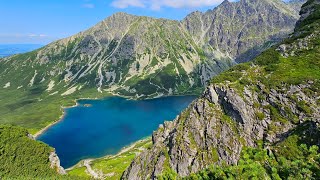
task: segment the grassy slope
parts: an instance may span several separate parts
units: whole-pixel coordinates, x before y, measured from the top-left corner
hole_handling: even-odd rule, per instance
[[[33,86],[30,87],[28,80],[32,79],[36,68],[38,74],[42,74],[54,64],[54,62],[47,65],[49,67],[41,67],[34,62],[29,60],[24,60],[25,56],[32,57],[34,52],[15,56],[13,58],[14,63],[3,63],[0,67],[0,82],[4,85],[10,82],[10,87],[4,88],[0,86],[0,124],[11,124],[21,126],[26,128],[33,134],[55,121],[57,121],[62,114],[63,109],[61,107],[71,106],[75,104],[74,100],[81,98],[102,98],[112,95],[107,92],[99,93],[95,84],[91,85],[86,85],[85,82],[77,82],[78,87],[83,85],[82,89],[77,91],[70,95],[65,96],[61,96],[62,93],[67,91],[69,87],[60,78],[63,76],[52,79],[46,79],[42,82],[42,76],[38,75],[35,78]],[[149,88],[145,88],[151,86],[148,78],[147,80],[133,83],[131,87],[135,87],[134,83],[138,83],[140,88],[136,88],[141,93],[152,90]],[[182,89],[179,90],[184,93],[175,93],[178,94],[195,94],[199,93],[201,88],[196,91],[190,92]],[[55,81],[54,91],[46,91],[51,80]],[[30,63],[35,65],[32,68],[25,65],[20,67],[15,61],[22,61],[26,64]],[[163,73],[166,73],[170,74],[167,69],[163,69]],[[95,77],[90,80],[88,79],[89,82],[95,82]],[[170,81],[170,77],[165,82],[175,83]],[[60,91],[53,95],[57,90]]]
[[[55,121],[59,120],[59,118],[63,113],[63,107],[75,105],[75,99],[84,98],[100,98],[105,97],[111,95],[107,93],[102,94],[97,92],[96,89],[82,91],[81,93],[75,93],[68,96],[61,96],[59,95],[51,96],[46,92],[41,92],[41,94],[34,95],[29,92],[13,89],[9,91],[3,90],[2,91],[0,87],[0,112],[1,116],[0,120],[0,124],[11,124],[24,127],[26,128],[33,134]]]
[[[10,62],[5,59],[0,59],[1,63],[0,70],[0,80],[1,84],[0,89],[0,124],[9,124],[21,126],[26,128],[33,134],[55,121],[62,115],[63,111],[62,107],[71,106],[75,104],[74,100],[81,98],[102,98],[110,95],[111,94],[106,92],[102,93],[98,93],[97,88],[93,86],[81,89],[70,95],[65,96],[61,96],[61,94],[67,91],[69,87],[63,81],[64,74],[57,76],[52,79],[42,76],[49,71],[54,71],[54,66],[56,65],[61,66],[61,57],[57,57],[45,66],[41,66],[35,61],[37,50],[28,53],[16,55],[11,57]],[[55,81],[54,89],[51,91],[46,91],[51,80]],[[34,75],[34,72],[37,72],[37,76],[35,76],[33,84],[29,85]],[[5,89],[3,85],[10,82],[10,86]],[[85,84],[83,82],[79,82],[78,87]],[[51,95],[57,91],[57,94]]]
[[[141,152],[145,149],[149,148],[152,144],[151,138],[147,138],[147,139],[139,141],[134,144],[129,148],[125,150],[114,156],[108,156],[103,158],[92,160],[91,165],[92,169],[96,172],[101,172],[103,173],[103,177],[107,179],[114,180],[120,179],[120,178],[125,170],[131,163],[135,156]],[[70,170],[69,169],[68,174],[77,176],[82,177],[88,177],[88,174],[86,173],[86,169],[83,165],[83,162],[80,162],[79,164],[75,166]]]
[[[272,48],[266,51],[253,62],[238,65],[228,71],[223,73],[219,77],[213,78],[212,83],[221,83],[226,81],[230,81],[233,87],[240,88],[243,90],[242,88],[247,85],[252,85],[260,83],[266,85],[267,90],[278,89],[284,84],[288,85],[286,86],[303,84],[309,81],[313,81],[314,91],[318,91],[319,86],[320,72],[320,37],[312,40],[311,44],[308,45],[318,47],[305,51],[298,51],[299,56],[291,56],[287,58],[281,56],[279,52],[274,48]]]

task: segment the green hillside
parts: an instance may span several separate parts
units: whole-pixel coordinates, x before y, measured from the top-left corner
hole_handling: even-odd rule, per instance
[[[58,177],[57,172],[53,169],[50,168],[49,156],[54,150],[50,147],[40,142],[34,140],[28,137],[28,133],[25,129],[17,127],[11,126],[5,126],[1,125],[0,128],[0,178],[15,178],[19,179],[30,178],[41,178]]]

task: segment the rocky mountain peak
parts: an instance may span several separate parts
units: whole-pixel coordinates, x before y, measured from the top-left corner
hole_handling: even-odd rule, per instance
[[[230,3],[230,1],[228,0],[224,0],[221,4],[221,5],[225,5]]]
[[[129,14],[125,12],[116,12],[118,13],[114,13],[114,14],[110,16],[113,17],[119,17],[130,16],[134,16],[136,15]]]
[[[118,12],[108,17],[103,21],[105,22],[107,22],[112,21],[110,22],[124,21],[121,23],[126,23],[128,19],[133,19],[139,17],[137,16],[123,12]]]

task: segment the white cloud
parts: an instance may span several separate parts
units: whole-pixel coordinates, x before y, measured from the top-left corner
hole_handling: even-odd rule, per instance
[[[143,0],[115,0],[112,2],[112,6],[123,9],[131,6],[132,7],[137,7],[144,8],[146,7],[145,2],[147,1]]]
[[[54,37],[46,34],[38,33],[0,33],[0,45],[1,43],[4,44],[24,44],[28,43],[33,44],[46,44],[61,38],[62,37]]]
[[[162,7],[179,8],[193,8],[198,7],[213,6],[218,4],[222,2],[224,0],[114,0],[111,5],[117,8],[122,8],[122,9],[130,7],[149,8],[153,9],[154,10],[158,10],[162,8]]]
[[[39,35],[33,34],[29,34],[28,37],[37,37]]]
[[[32,38],[41,38],[48,37],[48,35],[44,34],[28,34],[27,37]],[[21,35],[20,34],[20,36],[21,36]],[[23,38],[23,35],[22,36]]]
[[[85,8],[91,9],[95,8],[95,5],[93,4],[88,3],[86,4],[81,5]]]

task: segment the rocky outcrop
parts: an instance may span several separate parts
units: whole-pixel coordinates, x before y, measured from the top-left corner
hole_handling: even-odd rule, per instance
[[[56,153],[55,152],[51,152],[49,158],[50,164],[50,168],[55,169],[58,173],[62,175],[66,174],[66,172],[62,166],[60,166],[60,160]]]
[[[298,12],[301,10],[301,6],[307,1],[305,0],[290,0],[288,3],[289,7],[290,6]]]
[[[254,91],[248,85],[242,92],[227,85],[212,85],[207,88],[202,97],[195,101],[178,117],[172,122],[167,122],[156,131],[153,135],[153,147],[143,153],[135,159],[127,171],[123,174],[123,179],[153,179],[165,172],[172,171],[183,177],[203,169],[212,164],[236,164],[240,156],[240,152],[244,146],[256,147],[258,142],[263,140],[267,144],[272,144],[282,140],[286,136],[286,132],[294,128],[300,122],[304,122],[309,119],[314,119],[312,120],[320,124],[320,108],[316,101],[316,94],[310,97],[303,92],[309,85],[292,86],[288,89],[283,88],[281,92],[272,89],[269,94],[264,93],[264,85],[259,83],[260,91]],[[300,101],[304,101],[309,104],[313,114],[307,114],[298,109],[295,102],[290,98],[293,96],[297,97]],[[291,121],[276,119],[273,111],[277,108],[283,116],[292,117]]]
[[[296,56],[300,53],[299,52],[315,48],[311,46],[310,45],[312,40],[316,37],[320,35],[320,31],[316,31],[303,38],[298,39],[296,42],[288,44],[285,43],[280,45],[277,49],[281,54],[284,57]]]
[[[301,23],[304,22],[307,17],[311,14],[317,10],[316,7],[316,6],[320,6],[320,1],[318,0],[313,0],[315,1],[310,1],[302,6],[300,13],[301,17],[297,23],[297,27],[300,27]],[[318,17],[314,17],[312,18],[316,18]],[[319,16],[318,14],[317,16]]]

